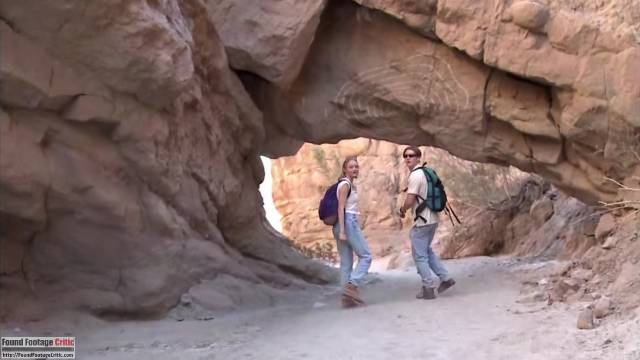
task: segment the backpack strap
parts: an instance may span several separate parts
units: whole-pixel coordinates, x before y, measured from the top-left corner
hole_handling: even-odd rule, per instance
[[[343,177],[345,178],[340,178],[338,181],[338,188],[340,184],[340,183],[345,182],[348,184],[349,189],[348,193],[347,198],[350,196],[352,188],[352,184],[351,183],[348,179],[349,178]]]
[[[426,162],[419,167],[415,168],[410,172],[412,172],[417,170],[421,170],[427,180],[427,193],[425,198],[424,198],[417,194],[414,195],[423,202],[422,203],[418,202],[418,206],[416,208],[416,212],[415,216],[414,221],[420,219],[427,223],[427,221],[421,214],[424,209],[429,193],[433,191],[432,188],[433,187],[432,182],[430,178],[426,172]]]
[[[447,203],[445,208],[446,212],[449,216],[450,219],[452,223],[452,225],[455,225],[453,221],[452,215],[458,223],[458,224],[462,224],[460,220],[454,211],[452,206],[448,203]]]

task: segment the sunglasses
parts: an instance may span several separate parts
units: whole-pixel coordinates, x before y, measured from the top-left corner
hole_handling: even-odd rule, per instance
[[[417,154],[403,154],[403,158],[412,158],[417,157]]]

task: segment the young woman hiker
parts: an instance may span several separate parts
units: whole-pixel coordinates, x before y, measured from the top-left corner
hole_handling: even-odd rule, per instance
[[[355,157],[349,157],[344,160],[342,167],[342,176],[337,187],[338,207],[338,221],[333,227],[333,233],[337,243],[337,247],[340,259],[340,265],[341,283],[343,287],[342,303],[343,307],[351,307],[364,304],[358,289],[372,262],[371,252],[358,222],[358,193],[354,182],[359,174],[359,165]],[[357,267],[353,268],[354,252],[358,258]]]

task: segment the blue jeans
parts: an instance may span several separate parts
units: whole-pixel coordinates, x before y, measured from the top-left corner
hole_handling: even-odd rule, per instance
[[[340,259],[340,264],[341,284],[344,285],[348,283],[354,284],[358,286],[367,273],[372,261],[372,255],[358,222],[356,214],[345,213],[345,228],[347,241],[338,240],[340,228],[338,221],[333,227],[333,235],[337,242],[337,247]],[[353,267],[353,252],[358,256],[358,262],[354,271]]]
[[[438,224],[436,223],[418,227],[413,227],[410,232],[410,236],[412,247],[412,253],[417,270],[422,280],[423,286],[429,288],[435,288],[437,277],[442,281],[450,279],[448,272],[441,262],[437,254],[433,251],[431,246]]]

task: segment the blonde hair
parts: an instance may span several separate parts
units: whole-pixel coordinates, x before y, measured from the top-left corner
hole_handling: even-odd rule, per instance
[[[342,167],[342,177],[346,177],[346,168],[348,164],[351,161],[356,161],[354,162],[358,163],[357,157],[355,156],[347,156],[343,162]]]

